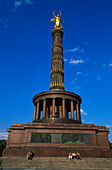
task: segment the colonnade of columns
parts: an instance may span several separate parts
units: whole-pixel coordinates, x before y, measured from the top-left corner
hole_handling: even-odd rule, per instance
[[[74,120],[74,108],[76,108],[76,120],[79,122],[81,122],[80,105],[80,104],[77,100],[77,102],[75,101],[74,103],[74,100],[70,100],[69,98],[70,102],[70,107],[71,115],[71,119]],[[34,105],[34,109],[33,122],[34,122],[40,119],[40,105],[39,100],[37,100]],[[66,108],[65,104],[66,98],[62,97],[62,118],[66,118]],[[55,97],[53,98],[52,99],[52,118],[55,118],[55,105],[56,107],[55,103],[56,99]],[[46,98],[44,98],[43,100],[42,98],[43,104],[43,110],[42,108],[43,112],[43,117],[41,118],[46,118]]]

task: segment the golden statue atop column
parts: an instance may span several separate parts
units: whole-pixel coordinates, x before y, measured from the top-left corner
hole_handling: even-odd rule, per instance
[[[61,25],[61,22],[65,22],[60,18],[61,14],[61,11],[59,11],[59,15],[58,13],[56,17],[55,12],[54,10],[53,12],[54,18],[51,19],[51,21],[55,21],[55,25],[54,28],[58,27],[63,28]]]

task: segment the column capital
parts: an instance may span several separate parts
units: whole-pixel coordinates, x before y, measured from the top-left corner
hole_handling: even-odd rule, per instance
[[[77,104],[80,104],[79,100],[78,102],[77,100]]]
[[[39,103],[39,100],[36,100],[35,103]]]
[[[62,100],[65,100],[67,98],[63,97],[62,96]]]
[[[74,100],[72,99],[70,100],[74,102]]]
[[[34,105],[35,106],[37,102],[35,100]]]
[[[41,99],[44,101],[47,99],[45,98]]]
[[[56,99],[56,97],[52,97],[52,99]]]

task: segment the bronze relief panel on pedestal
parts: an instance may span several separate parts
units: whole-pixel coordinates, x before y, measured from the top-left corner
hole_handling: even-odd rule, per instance
[[[31,133],[31,143],[47,143],[62,144],[91,144],[91,142],[90,138],[91,138],[90,134],[75,134],[55,133],[51,134],[53,133]]]

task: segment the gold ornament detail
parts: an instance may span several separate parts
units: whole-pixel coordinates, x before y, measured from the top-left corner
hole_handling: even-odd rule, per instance
[[[55,46],[59,46],[63,48],[63,45],[59,43],[54,43],[52,47],[53,49]]]
[[[52,61],[54,59],[63,59],[63,56],[61,55],[53,55],[52,57]]]
[[[60,71],[63,73],[64,73],[64,70],[59,68],[55,68],[51,70],[51,75],[53,72]]]

